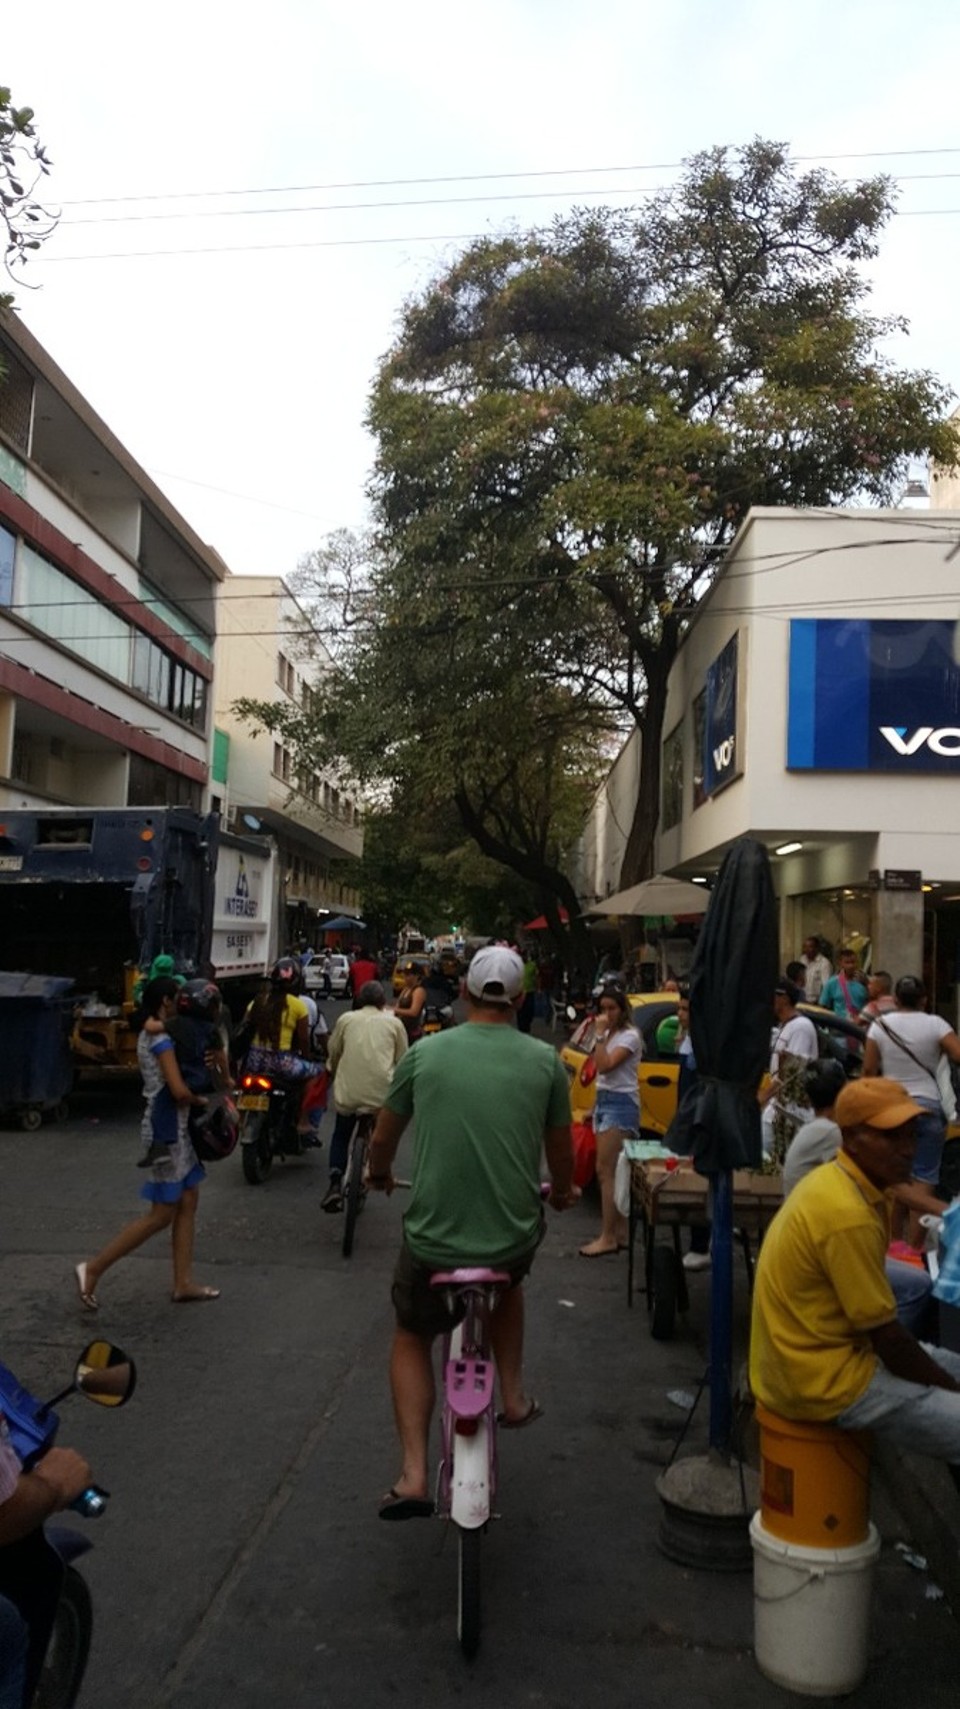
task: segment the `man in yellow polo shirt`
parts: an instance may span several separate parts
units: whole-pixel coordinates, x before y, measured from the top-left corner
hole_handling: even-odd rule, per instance
[[[875,1430],[906,1448],[944,1458],[954,1469],[960,1462],[960,1355],[918,1342],[896,1319],[896,1303],[884,1271],[893,1190],[910,1179],[918,1108],[898,1082],[877,1077],[848,1083],[836,1099],[835,1118],[843,1136],[838,1156],[801,1179],[774,1220],[761,1248],[754,1291],[750,1365],[751,1386],[757,1399],[774,1412],[792,1420],[830,1422],[843,1428]]]

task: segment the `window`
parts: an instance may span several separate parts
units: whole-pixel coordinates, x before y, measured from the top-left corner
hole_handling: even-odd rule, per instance
[[[17,602],[25,620],[115,680],[128,685],[160,708],[197,729],[206,729],[208,693],[206,681],[191,669],[173,660],[163,647],[138,630],[39,553],[21,541],[17,565]],[[4,530],[0,529],[0,604],[4,603]]]
[[[16,536],[0,525],[0,605],[7,606],[11,603],[12,595]]]
[[[693,805],[695,809],[702,805],[708,798],[705,787],[704,768],[704,753],[706,734],[706,695],[704,689],[692,702],[693,728]]]
[[[662,828],[667,830],[678,824],[682,818],[683,804],[683,724],[681,720],[664,740],[662,752]]]
[[[282,777],[283,756],[283,750],[281,744],[273,743],[273,763],[272,767],[274,775],[278,777]]]
[[[289,696],[295,696],[296,690],[296,673],[293,666],[284,654],[278,652],[277,677],[278,684]]]
[[[187,806],[199,810],[201,805],[201,786],[153,761],[131,753],[129,761],[129,773],[127,806]]]

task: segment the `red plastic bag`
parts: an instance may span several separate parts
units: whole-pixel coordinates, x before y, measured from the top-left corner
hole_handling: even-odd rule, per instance
[[[597,1151],[595,1134],[591,1123],[574,1123],[571,1129],[574,1151],[574,1183],[581,1188],[587,1186],[593,1178],[596,1170],[596,1157]]]
[[[308,1080],[301,1107],[301,1114],[306,1114],[316,1109],[326,1110],[330,1081],[329,1071],[325,1068],[321,1073]]]

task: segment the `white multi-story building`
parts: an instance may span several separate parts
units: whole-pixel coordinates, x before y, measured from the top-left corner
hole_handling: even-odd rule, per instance
[[[661,806],[656,865],[662,871],[710,881],[729,845],[742,834],[758,838],[770,851],[781,908],[781,959],[793,959],[808,934],[857,948],[863,964],[898,974],[923,971],[941,1010],[955,1021],[960,951],[960,512],[899,510],[798,511],[784,508],[752,510],[734,541],[717,582],[696,613],[672,671],[663,733]],[[615,860],[631,815],[620,806],[617,826],[591,830],[590,840]],[[580,875],[585,903],[606,884],[607,866]],[[597,812],[607,812],[607,796],[600,792]]]
[[[0,806],[187,804],[203,808],[208,798],[208,750],[216,586],[226,570],[218,555],[203,543],[12,312],[0,315]]]
[[[358,793],[327,769],[318,766],[298,775],[292,750],[269,732],[257,734],[233,709],[240,698],[298,706],[333,663],[319,645],[307,658],[300,637],[304,622],[303,611],[281,577],[229,575],[219,589],[217,605],[216,699],[217,749],[214,760],[215,800],[232,828],[249,831],[257,823],[273,835],[280,850],[287,943],[315,940],[319,917],[330,913],[359,914],[358,897],[337,863],[362,854],[363,838]]]

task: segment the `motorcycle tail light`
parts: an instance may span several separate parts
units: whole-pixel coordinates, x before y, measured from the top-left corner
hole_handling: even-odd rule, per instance
[[[477,1433],[479,1426],[479,1418],[465,1418],[457,1417],[455,1420],[455,1434],[463,1436],[473,1436]]]

